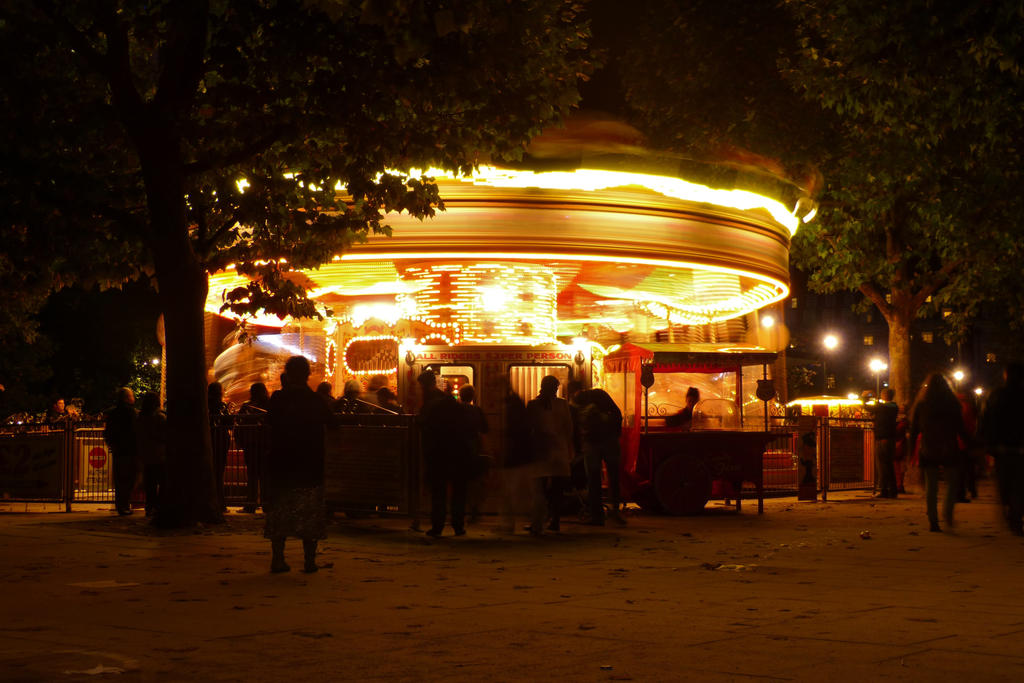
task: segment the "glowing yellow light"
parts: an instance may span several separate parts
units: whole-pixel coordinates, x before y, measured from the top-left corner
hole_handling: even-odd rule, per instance
[[[760,209],[765,211],[779,224],[787,228],[791,235],[795,234],[800,223],[796,216],[779,201],[750,191],[718,189],[686,181],[680,178],[647,174],[593,169],[579,169],[572,171],[539,172],[504,169],[482,165],[469,177],[460,177],[439,169],[429,169],[423,172],[416,169],[410,170],[410,175],[423,175],[499,188],[532,188],[562,190],[597,191],[632,186],[639,186],[675,199],[746,211]]]
[[[974,393],[979,396],[981,396],[984,392],[983,388],[979,386],[974,389]]]
[[[502,310],[508,303],[511,297],[509,293],[502,286],[488,286],[479,288],[479,296],[483,310],[489,312],[497,312]]]
[[[368,319],[375,318],[393,325],[404,316],[405,312],[401,307],[395,304],[377,303],[361,303],[354,305],[350,316],[353,323],[357,326],[364,324]]]
[[[957,382],[962,381],[965,377],[965,373],[959,369],[953,372],[953,379]]]
[[[839,340],[837,336],[833,334],[827,334],[823,339],[822,343],[827,350],[833,350],[839,346]]]
[[[243,193],[250,185],[249,180],[242,178],[236,181],[236,186],[239,192],[239,193]]]
[[[762,326],[766,328],[772,328],[775,324],[775,320],[773,316],[769,315],[764,315],[760,321]]]
[[[325,348],[325,379],[329,380],[332,379],[335,373],[335,368],[337,357],[337,345],[335,341],[329,338],[326,343]],[[328,334],[333,334],[333,330],[332,332]]]
[[[378,253],[352,252],[333,257],[335,262],[384,260],[403,261],[463,261],[468,260],[581,262],[611,263],[685,269],[714,273],[724,273],[761,281],[761,285],[754,286],[747,294],[731,298],[723,305],[692,306],[693,313],[698,315],[694,322],[687,324],[703,324],[737,317],[784,299],[790,294],[786,284],[774,278],[762,274],[730,267],[674,260],[621,255],[583,254],[540,252],[413,252]],[[462,267],[455,265],[452,269],[456,270]]]
[[[862,406],[862,402],[856,396],[851,394],[855,398],[827,397],[816,397],[793,400],[786,404],[788,406],[807,406],[826,405],[830,407]]]
[[[348,362],[348,353],[349,349],[355,342],[380,341],[393,341],[399,346],[401,342],[395,335],[368,335],[350,338],[346,344],[342,358],[343,365],[348,372],[353,375],[362,375],[383,374],[388,375],[397,373],[398,367],[397,360],[393,367],[379,368],[373,368],[366,370],[357,370],[352,368]]]

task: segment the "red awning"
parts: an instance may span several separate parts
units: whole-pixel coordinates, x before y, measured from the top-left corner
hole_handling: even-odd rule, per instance
[[[605,369],[610,372],[639,371],[640,364],[653,363],[655,373],[691,372],[701,373],[738,372],[743,366],[760,365],[774,362],[778,354],[759,347],[717,344],[628,343],[605,358]]]

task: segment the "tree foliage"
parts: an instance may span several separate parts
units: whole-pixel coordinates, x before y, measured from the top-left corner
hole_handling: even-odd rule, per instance
[[[231,264],[254,277],[255,286],[234,293],[227,305],[241,314],[259,308],[282,315],[307,316],[315,312],[293,270],[317,267],[372,232],[387,233],[386,214],[400,210],[425,219],[444,206],[432,179],[412,169],[442,168],[463,173],[484,160],[518,158],[530,137],[577,103],[577,82],[587,69],[584,54],[587,33],[572,3],[556,0],[496,3],[479,0],[308,0],[105,2],[63,3],[11,0],[0,12],[3,168],[20,170],[3,175],[4,221],[37,243],[55,245],[47,269],[56,285],[66,279],[111,283],[144,273],[158,286],[167,332],[168,413],[172,433],[169,524],[215,518],[205,408],[202,316],[207,274]]]
[[[658,144],[727,161],[751,163],[795,178],[803,187],[815,190],[821,207],[816,220],[801,227],[793,244],[793,262],[811,275],[810,285],[818,291],[859,290],[890,324],[890,370],[900,401],[910,400],[909,336],[914,316],[941,308],[952,313],[946,321],[963,325],[985,297],[1020,297],[1019,288],[1005,288],[1020,277],[1018,233],[1021,120],[1021,72],[1024,23],[1020,2],[1005,0],[983,3],[788,0],[773,2],[654,0],[622,18],[595,23],[596,40],[622,56],[612,66],[629,105],[625,112]]]
[[[1018,2],[960,4],[863,2],[823,3],[787,0],[799,30],[799,50],[781,63],[783,75],[807,100],[834,114],[834,135],[819,162],[826,180],[818,219],[801,229],[795,242],[795,258],[812,273],[812,285],[820,290],[855,289],[880,311],[890,326],[890,364],[898,400],[910,400],[909,338],[913,317],[940,308],[949,309],[953,323],[971,317],[984,297],[995,295],[1020,275],[1020,231],[1013,217],[1019,209],[1020,156],[1022,73],[1020,45],[1024,39],[1024,15]]]

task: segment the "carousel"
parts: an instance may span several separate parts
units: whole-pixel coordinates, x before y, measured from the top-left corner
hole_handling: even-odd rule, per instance
[[[789,295],[789,243],[801,223],[813,217],[813,202],[805,188],[773,171],[747,162],[700,162],[645,149],[635,130],[614,122],[581,119],[535,140],[518,167],[480,166],[471,176],[457,177],[433,170],[446,209],[423,222],[405,215],[388,216],[393,236],[373,236],[318,269],[292,273],[319,306],[323,320],[281,320],[263,315],[247,321],[248,339],[237,342],[237,322],[221,314],[224,293],[248,281],[231,267],[210,277],[206,317],[210,379],[222,382],[228,401],[242,402],[254,381],[275,389],[285,358],[302,353],[313,363],[313,383],[328,381],[337,392],[351,378],[364,387],[390,385],[409,409],[416,407],[412,378],[425,368],[434,369],[452,391],[467,383],[476,384],[478,403],[498,425],[502,391],[509,384],[526,399],[533,397],[544,373],[609,390],[632,380],[608,381],[606,364],[629,345],[669,345],[678,353],[728,354],[757,359],[756,367],[725,361],[693,368],[693,378],[658,384],[657,411],[679,406],[688,384],[699,384],[714,413],[736,413],[735,427],[760,417],[766,404],[755,395],[757,383],[777,373],[776,353],[788,342],[776,304]],[[635,389],[613,395],[637,425],[645,416]]]

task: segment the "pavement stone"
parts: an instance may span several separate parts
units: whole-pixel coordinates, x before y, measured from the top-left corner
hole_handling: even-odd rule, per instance
[[[33,681],[536,680],[607,681],[862,680],[872,678],[913,681],[1024,680],[1024,542],[1005,531],[989,486],[978,501],[957,507],[957,526],[941,534],[928,533],[920,495],[878,501],[861,492],[830,493],[828,503],[770,499],[762,516],[749,504],[741,514],[714,504],[700,517],[674,518],[634,513],[626,527],[590,527],[565,521],[562,533],[539,538],[501,533],[496,519],[486,518],[461,538],[428,539],[399,518],[335,519],[321,548],[320,573],[269,575],[269,544],[261,535],[261,516],[232,512],[222,526],[168,533],[151,528],[141,515],[119,518],[108,509],[84,506],[66,514],[58,508],[0,502],[0,584],[4,586],[0,627],[0,681]],[[291,540],[287,551],[294,569],[301,567],[301,545]]]

